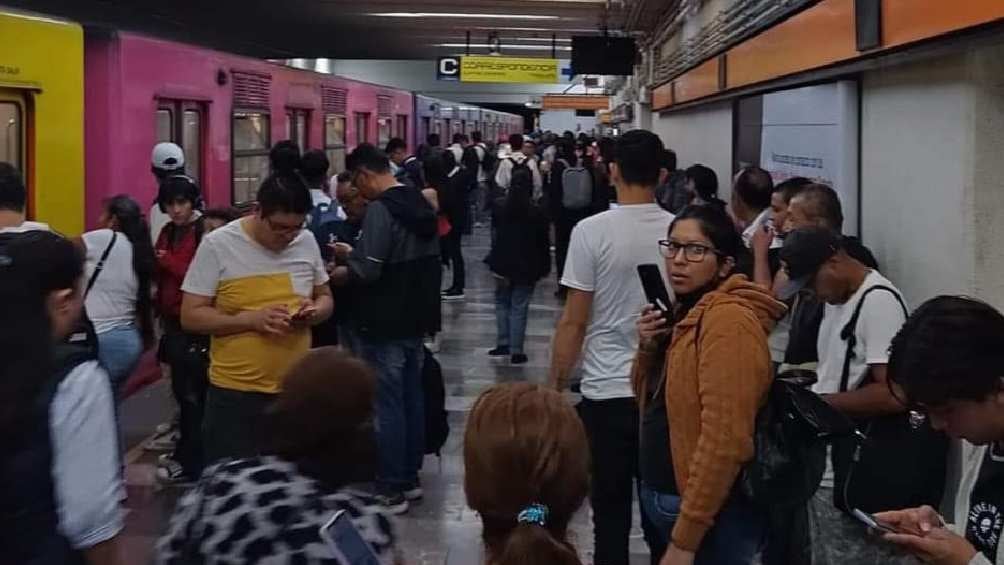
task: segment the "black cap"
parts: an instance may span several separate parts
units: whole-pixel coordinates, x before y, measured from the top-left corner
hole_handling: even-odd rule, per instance
[[[791,281],[779,292],[779,298],[786,300],[793,296],[809,284],[821,266],[829,259],[835,255],[842,246],[841,236],[826,228],[814,227],[808,227],[795,230],[787,234],[784,240],[784,244],[780,252],[780,258]]]

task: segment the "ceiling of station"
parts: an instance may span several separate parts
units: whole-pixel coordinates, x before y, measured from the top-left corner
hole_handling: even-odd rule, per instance
[[[497,32],[502,54],[517,56],[549,56],[552,51],[552,34],[556,39],[556,56],[562,58],[570,55],[570,38],[574,35],[600,34],[606,28],[612,33],[637,33],[652,24],[669,0],[411,0],[249,0],[175,0],[170,2],[146,0],[0,0],[7,5],[75,20],[87,25],[141,32],[265,58],[426,59],[465,52],[469,33],[472,54],[488,53],[489,35]]]

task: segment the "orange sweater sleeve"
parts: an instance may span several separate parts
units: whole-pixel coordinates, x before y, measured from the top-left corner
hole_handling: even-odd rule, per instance
[[[690,465],[680,514],[672,533],[673,544],[682,549],[696,551],[719,511],[726,501],[742,466],[753,455],[753,435],[756,415],[770,384],[770,359],[765,334],[754,314],[739,305],[721,305],[706,312],[701,323],[698,350],[698,389],[701,430]]]

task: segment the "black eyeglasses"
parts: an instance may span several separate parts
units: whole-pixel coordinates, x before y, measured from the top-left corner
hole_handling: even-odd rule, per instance
[[[667,259],[675,259],[682,248],[685,259],[689,262],[702,262],[709,252],[717,255],[719,253],[714,247],[698,243],[682,243],[670,240],[660,240],[658,243],[660,249],[660,253]]]

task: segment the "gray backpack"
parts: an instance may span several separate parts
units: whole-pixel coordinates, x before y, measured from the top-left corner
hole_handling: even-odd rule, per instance
[[[571,166],[565,159],[558,160],[566,167],[562,173],[562,208],[569,210],[584,210],[592,204],[593,196],[593,180],[591,172],[583,166]]]

